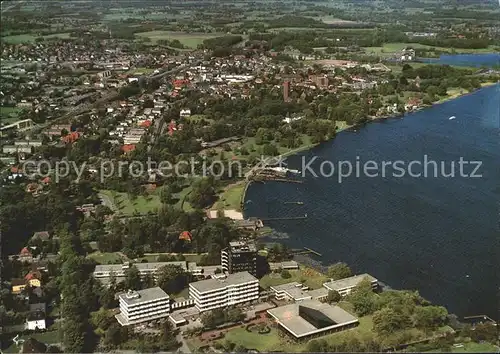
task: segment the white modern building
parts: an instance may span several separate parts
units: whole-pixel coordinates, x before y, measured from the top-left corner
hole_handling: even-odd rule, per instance
[[[312,290],[300,283],[296,282],[292,282],[276,286],[272,286],[270,288],[274,295],[277,300],[281,300],[298,302],[306,300],[317,300],[322,301],[326,299],[328,295],[328,290],[325,288],[323,288]]]
[[[26,319],[25,328],[27,330],[35,331],[36,330],[45,330],[46,328],[46,320],[45,313],[42,311],[36,310],[38,311],[33,311],[29,313]]]
[[[371,284],[374,291],[378,288],[378,280],[372,276],[368,274],[362,274],[338,280],[334,280],[324,283],[323,285],[326,289],[331,290],[337,291],[341,296],[345,296],[351,293],[352,290],[364,280],[367,279]]]
[[[115,316],[119,323],[123,326],[135,324],[169,316],[170,312],[170,298],[162,289],[158,287],[151,288],[137,291],[129,291],[126,293],[119,295],[119,300],[120,314]]]
[[[223,277],[199,281],[189,284],[189,292],[190,298],[194,299],[196,308],[201,312],[252,301],[257,300],[259,295],[259,280],[249,273],[248,271],[230,274]]]

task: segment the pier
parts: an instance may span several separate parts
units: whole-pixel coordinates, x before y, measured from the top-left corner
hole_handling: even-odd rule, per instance
[[[307,214],[306,214],[302,216],[290,217],[284,217],[266,218],[259,218],[260,220],[265,221],[272,221],[289,220],[300,220],[305,219],[307,218]]]

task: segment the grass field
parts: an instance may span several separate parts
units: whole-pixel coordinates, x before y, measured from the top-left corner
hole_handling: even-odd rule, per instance
[[[20,339],[28,340],[30,337],[49,345],[52,344],[60,343],[59,335],[59,331],[55,330],[56,331],[51,331],[40,333],[32,333],[34,334],[20,336]],[[2,352],[7,353],[19,353],[21,346],[17,347],[13,342],[7,349]]]
[[[415,49],[421,48],[424,49],[436,50],[444,52],[469,53],[488,53],[495,52],[495,47],[491,46],[487,48],[477,49],[464,49],[444,47],[437,47],[425,45],[417,43],[387,43],[380,47],[365,47],[366,52],[370,54],[378,55],[382,56],[386,55],[390,55],[396,52],[400,51],[406,47],[411,47]]]
[[[109,253],[102,253],[98,251],[90,254],[86,257],[93,259],[99,264],[114,264],[121,263],[125,260],[124,259],[121,255],[115,252]]]
[[[236,344],[244,347],[248,349],[255,349],[262,352],[282,351],[284,345],[283,341],[278,334],[278,330],[274,328],[271,328],[271,332],[266,334],[260,334],[253,332],[249,332],[244,328],[236,328],[226,333],[225,338],[220,342],[228,341],[232,342]]]
[[[19,34],[21,35],[17,35],[7,36],[1,37],[1,41],[12,44],[31,43],[35,42],[35,39],[40,37],[32,34]],[[70,33],[53,33],[55,34],[52,34],[41,36],[46,39],[60,38],[65,39],[70,38]]]
[[[286,279],[282,278],[280,274],[272,273],[266,275],[260,279],[260,286],[265,289],[267,289],[273,286],[279,285],[296,281],[304,284],[312,289],[317,289],[321,287],[323,283],[329,280],[327,276],[316,271],[310,268],[304,267],[298,270],[290,270],[291,278]]]
[[[18,120],[18,116],[22,109],[17,107],[7,107],[1,106],[0,109],[0,120],[2,124],[7,125],[15,122]]]
[[[241,181],[236,183],[235,183],[226,187],[219,196],[219,200],[215,203],[213,209],[217,209],[221,208],[226,209],[235,209],[239,211],[241,209],[240,206],[241,197],[244,190],[246,181]]]
[[[134,200],[130,199],[127,193],[113,191],[111,190],[101,190],[100,193],[107,195],[117,208],[120,213],[124,215],[132,215],[136,212],[143,214],[154,211],[160,207],[161,205],[158,191],[145,197],[141,195]]]
[[[151,31],[138,33],[136,35],[140,37],[145,37],[150,38],[153,43],[155,43],[160,40],[174,40],[176,39],[184,45],[191,48],[195,49],[198,45],[203,43],[204,40],[225,35],[220,33],[190,33],[167,31]]]

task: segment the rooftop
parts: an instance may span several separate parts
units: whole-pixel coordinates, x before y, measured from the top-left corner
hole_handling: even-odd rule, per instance
[[[254,242],[234,241],[229,243],[230,248],[232,253],[247,252],[255,252],[258,250],[257,249]]]
[[[159,287],[150,288],[136,291],[132,291],[125,293],[119,295],[119,298],[129,305],[133,305],[151,301],[158,300],[163,298],[167,299],[170,297]]]
[[[242,284],[250,282],[258,282],[258,279],[253,276],[249,272],[245,271],[246,272],[241,272],[230,274],[227,277],[219,279],[211,279],[190,283],[190,288],[192,287],[201,293],[213,291],[223,289],[229,286]]]
[[[154,271],[161,267],[168,265],[174,265],[182,267],[185,270],[187,270],[187,261],[173,261],[171,262],[160,262],[140,263],[136,263],[130,264],[136,266],[139,271]],[[118,272],[129,268],[131,266],[126,263],[124,264],[116,264],[100,265],[96,265],[94,272]]]
[[[305,337],[306,336],[351,324],[357,323],[358,319],[338,306],[333,306],[314,300],[306,300],[301,302],[283,306],[266,311],[272,316],[286,329],[297,338]]]
[[[377,279],[370,275],[365,273],[365,274],[358,275],[338,280],[333,280],[323,284],[323,286],[330,290],[335,290],[337,291],[357,286],[360,282],[366,278],[371,282],[375,282],[378,280]]]

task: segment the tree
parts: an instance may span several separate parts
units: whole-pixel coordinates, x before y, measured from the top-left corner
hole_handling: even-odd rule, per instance
[[[127,341],[128,337],[127,335],[126,328],[122,327],[118,323],[114,322],[114,323],[110,325],[108,329],[106,330],[103,341],[104,345],[108,346],[109,347],[114,348]]]
[[[245,316],[241,309],[237,308],[232,308],[225,312],[225,321],[228,322],[238,322],[244,319]]]
[[[339,262],[334,264],[328,268],[328,276],[334,280],[337,280],[345,278],[352,276],[352,272],[348,265],[347,264],[342,262]]]
[[[330,290],[328,291],[327,302],[330,303],[330,304],[339,302],[341,300],[341,296],[337,291],[333,290]]]
[[[356,286],[348,296],[348,300],[353,304],[354,310],[359,316],[364,316],[372,313],[376,310],[377,306],[376,302],[375,295],[372,290],[371,282],[367,279],[365,279]]]
[[[162,189],[160,193],[160,199],[163,204],[172,204],[174,201],[173,194],[170,186],[166,185],[165,185]]]
[[[380,335],[386,335],[391,334],[397,331],[407,328],[411,323],[408,317],[396,310],[391,308],[385,307],[378,311],[373,314],[373,329]]]
[[[289,271],[285,269],[281,271],[281,277],[284,279],[290,279],[291,277],[291,275]]]
[[[164,290],[167,294],[177,293],[183,290],[187,286],[188,282],[188,276],[184,270],[180,266],[174,265],[167,265],[158,269],[157,280],[157,285]]]
[[[167,322],[164,322],[161,328],[161,336],[159,342],[159,349],[162,351],[173,351],[178,348],[180,343],[177,341],[176,336],[176,332],[173,327],[169,321],[165,321]]]
[[[413,320],[415,327],[427,330],[433,329],[443,325],[447,318],[448,312],[444,307],[438,306],[417,306],[414,311]]]
[[[128,268],[125,272],[125,286],[127,289],[134,290],[139,290],[142,288],[142,284],[141,280],[140,273],[136,266],[132,265],[132,266]]]

